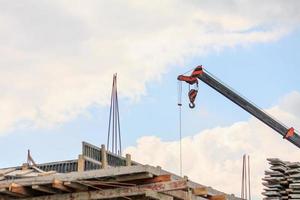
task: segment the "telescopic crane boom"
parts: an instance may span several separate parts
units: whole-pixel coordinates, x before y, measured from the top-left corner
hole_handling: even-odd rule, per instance
[[[191,85],[198,84],[198,79],[202,81],[233,102],[258,119],[281,135],[286,139],[295,145],[300,148],[300,137],[295,131],[293,127],[289,128],[283,124],[276,120],[253,104],[238,94],[228,87],[223,84],[211,75],[205,72],[201,64],[201,66],[196,67],[190,76],[181,75],[176,78],[180,81],[184,81]],[[198,92],[197,88],[189,91],[190,108],[194,108],[195,106],[194,102]]]

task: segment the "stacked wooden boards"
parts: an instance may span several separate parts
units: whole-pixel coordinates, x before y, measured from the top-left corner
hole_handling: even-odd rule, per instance
[[[265,171],[265,176],[263,179],[264,191],[261,193],[266,197],[263,199],[268,200],[293,199],[296,199],[300,200],[300,162],[291,162],[283,161],[277,158],[269,158],[268,161],[270,165],[270,169]]]
[[[242,200],[242,199],[213,189],[213,188],[202,185],[191,181],[186,177],[183,178],[168,172],[160,168],[147,165],[129,165],[131,166],[108,167],[97,170],[81,171],[65,173],[58,173],[38,175],[34,176],[30,174],[30,176],[16,176],[10,179],[0,180],[0,200],[96,200],[121,199],[144,200],[185,200],[189,199],[196,200]],[[32,168],[26,169],[16,170],[10,175],[26,174],[31,173]],[[5,169],[0,171],[2,173],[12,173]],[[45,172],[36,172],[38,174]]]

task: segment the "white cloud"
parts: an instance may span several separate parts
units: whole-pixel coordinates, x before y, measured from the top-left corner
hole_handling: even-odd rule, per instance
[[[285,140],[277,133],[254,118],[250,118],[248,121],[238,122],[226,127],[218,127],[211,129],[205,130],[198,134],[188,137],[182,138],[183,152],[183,174],[188,176],[191,179],[203,184],[208,185],[226,192],[240,195],[241,181],[242,155],[245,153],[250,154],[252,187],[252,195],[257,199],[261,199],[262,185],[261,180],[264,170],[268,169],[266,158],[273,157],[277,157],[284,160],[297,161],[300,156],[299,149],[292,144]],[[144,163],[161,166],[166,169],[179,173],[179,141],[162,141],[160,138],[152,136],[146,136],[139,139],[136,146],[129,147],[124,151],[131,154],[134,160]],[[300,124],[300,92],[293,92],[282,99],[280,104],[268,110],[268,112],[287,124],[296,126]]]
[[[35,127],[46,126],[67,121],[85,111],[87,107],[94,104],[105,105],[108,101],[111,77],[114,72],[119,72],[120,92],[122,96],[137,99],[142,95],[146,94],[145,84],[151,81],[159,79],[162,74],[167,72],[168,68],[171,64],[181,64],[190,57],[221,50],[226,47],[233,47],[239,45],[247,45],[258,42],[269,42],[277,40],[291,31],[298,26],[300,19],[299,9],[300,1],[260,1],[256,0],[248,1],[177,1],[171,0],[161,1],[42,1],[30,0],[32,1],[0,1],[0,92],[0,133],[11,130],[21,123]]]

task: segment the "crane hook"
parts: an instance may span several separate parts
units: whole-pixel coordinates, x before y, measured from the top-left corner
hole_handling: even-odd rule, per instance
[[[194,102],[196,98],[198,92],[199,91],[195,89],[191,89],[188,94],[190,102],[189,105],[189,106],[192,110],[195,106],[195,103]]]
[[[191,103],[193,102],[189,103],[189,106],[192,110],[195,106],[195,103]]]

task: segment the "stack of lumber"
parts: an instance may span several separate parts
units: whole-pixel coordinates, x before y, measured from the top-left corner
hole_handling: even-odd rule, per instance
[[[291,162],[283,161],[279,159],[275,158],[267,159],[270,165],[270,169],[265,171],[265,176],[263,179],[264,191],[261,193],[266,197],[263,199],[268,200],[293,199],[300,199],[300,163],[296,162]]]

